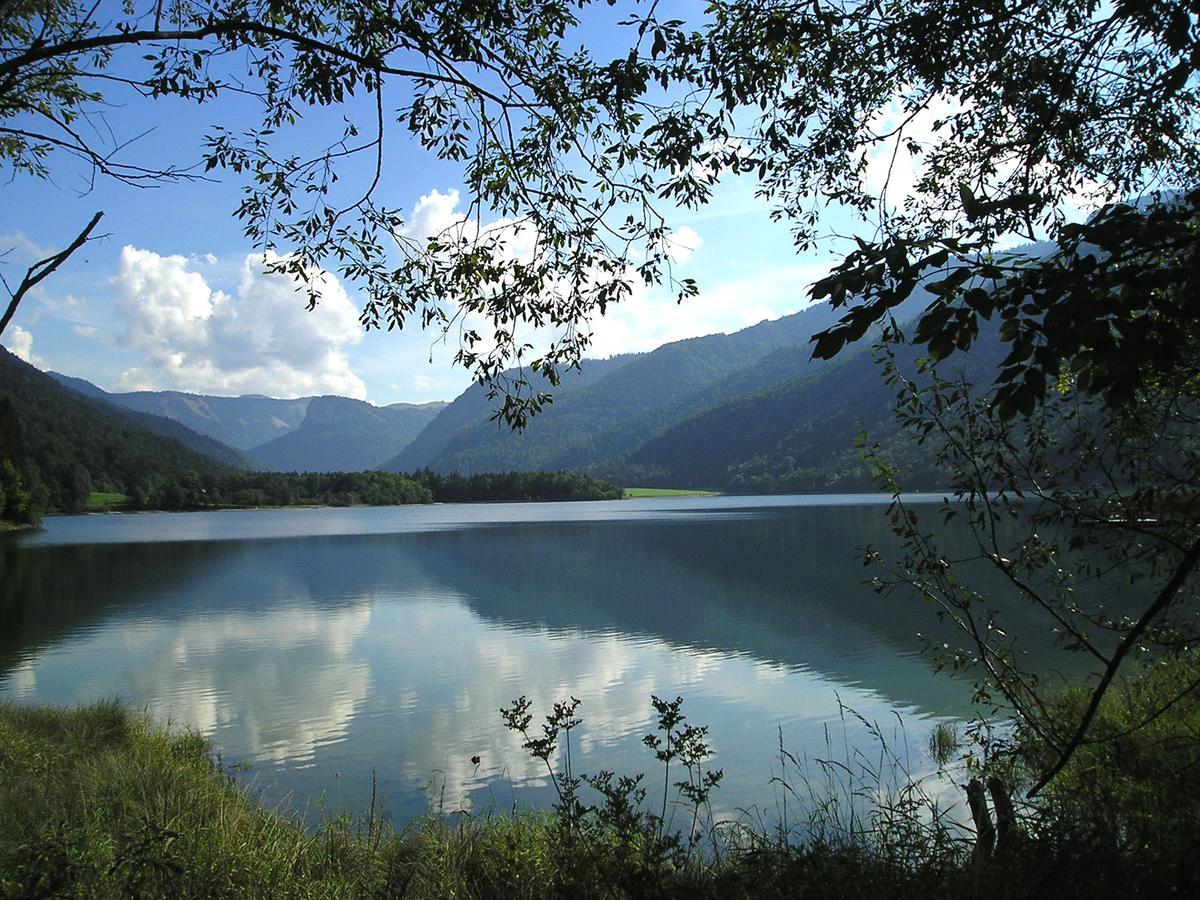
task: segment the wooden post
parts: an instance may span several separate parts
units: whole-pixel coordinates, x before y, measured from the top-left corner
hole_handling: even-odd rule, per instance
[[[989,813],[987,805],[984,784],[976,777],[968,783],[965,789],[971,814],[974,821],[977,835],[975,849],[976,857],[987,859],[991,857],[995,842],[996,832]]]
[[[996,819],[996,826],[997,836],[995,850],[997,855],[1005,854],[1009,849],[1016,835],[1015,814],[1011,799],[1011,792],[1002,779],[997,776],[990,776],[987,781],[988,791],[991,797]]]

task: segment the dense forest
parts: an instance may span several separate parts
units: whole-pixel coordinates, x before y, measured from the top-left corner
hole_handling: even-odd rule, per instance
[[[535,501],[559,501],[623,499],[624,489],[606,481],[570,472],[528,472],[480,473],[467,476],[456,474],[440,474],[425,468],[408,476],[427,489],[435,502],[507,501],[512,500]]]
[[[621,499],[624,489],[603,481],[570,473],[484,473],[470,476],[444,475],[423,471],[407,476],[385,472],[288,473],[234,472],[201,474],[186,470],[151,494],[133,493],[126,508],[143,509],[181,510],[309,505],[336,506],[379,506],[437,502],[502,501],[547,501]]]
[[[78,393],[0,349],[0,512],[4,521],[36,525],[43,513],[78,513],[87,509],[178,510],[304,505],[350,506],[472,501],[613,499],[622,496],[621,488],[592,478],[566,473],[485,473],[468,477],[435,475],[427,471],[411,476],[382,472],[282,473],[247,471],[239,465],[238,451],[164,417],[133,411]]]
[[[27,523],[36,522],[42,512],[72,512],[84,509],[91,492],[154,496],[183,471],[214,475],[234,471],[230,461],[222,461],[188,447],[173,435],[156,433],[148,427],[186,432],[196,444],[211,445],[214,456],[231,449],[169,420],[117,408],[66,389],[35,368],[0,349],[0,402],[5,422],[0,464],[5,473],[6,520]]]
[[[377,472],[301,473],[224,472],[199,474],[193,471],[183,471],[148,494],[136,488],[125,507],[133,509],[185,510],[306,505],[345,506],[362,505],[381,506],[431,502],[433,498],[428,489],[403,476]]]

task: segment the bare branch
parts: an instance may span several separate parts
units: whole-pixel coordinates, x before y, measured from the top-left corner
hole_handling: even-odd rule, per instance
[[[0,320],[0,336],[4,332],[14,315],[21,301],[27,293],[55,271],[77,250],[86,242],[103,215],[101,210],[95,214],[90,221],[69,246],[58,253],[39,261],[29,268],[21,282],[13,293],[3,316]]]
[[[1028,792],[1027,797],[1033,797],[1066,766],[1073,754],[1081,745],[1102,701],[1122,662],[1152,622],[1167,609],[1174,600],[1180,589],[1200,561],[1200,538],[1192,546],[1156,599],[1130,629],[1112,655],[1099,682],[1093,691],[1087,708],[1072,737],[1060,754],[1054,765],[1044,773]]]

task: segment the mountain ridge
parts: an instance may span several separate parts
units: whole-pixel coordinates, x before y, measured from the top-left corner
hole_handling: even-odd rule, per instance
[[[304,416],[312,397],[280,399],[257,394],[227,397],[172,390],[153,391],[109,392],[84,379],[55,372],[47,372],[49,376],[79,392],[122,407],[169,418],[242,451],[248,451],[298,427]]]
[[[442,401],[420,404],[395,404],[379,407],[354,399],[330,395],[311,398],[304,418],[296,429],[252,449],[250,453],[263,467],[276,471],[320,472],[325,471],[363,471],[381,468],[401,447],[408,445],[447,403]]]

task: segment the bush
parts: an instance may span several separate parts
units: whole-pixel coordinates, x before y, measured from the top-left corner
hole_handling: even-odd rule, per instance
[[[1164,659],[1134,672],[1118,690],[1110,689],[1102,703],[1087,740],[1034,804],[1031,828],[1039,841],[1065,870],[1088,873],[1105,871],[1108,886],[1115,890],[1174,893],[1187,885],[1200,886],[1200,858],[1196,853],[1200,825],[1200,655],[1185,655]],[[1018,729],[1017,738],[1020,753],[1032,772],[1044,770],[1054,751],[1029,729]],[[1078,721],[1091,692],[1079,687],[1057,696],[1051,708],[1061,710],[1068,721]]]

